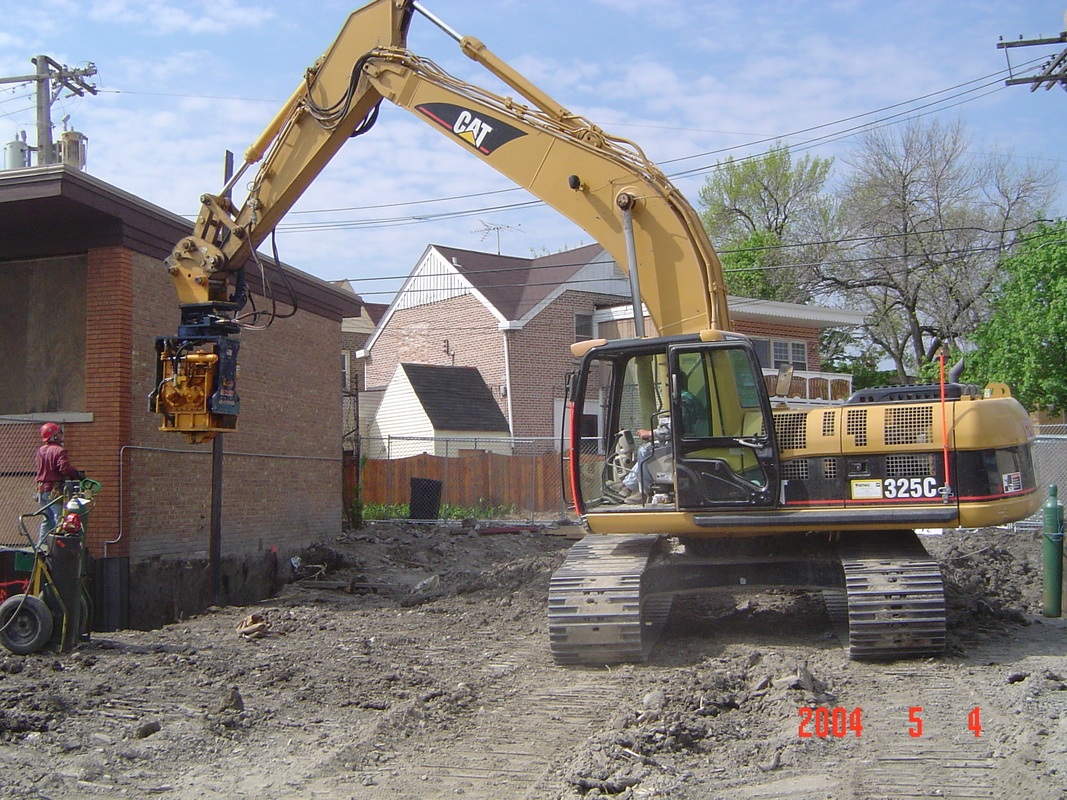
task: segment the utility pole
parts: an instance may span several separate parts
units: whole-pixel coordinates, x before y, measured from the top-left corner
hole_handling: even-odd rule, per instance
[[[96,65],[90,62],[85,68],[72,68],[58,63],[46,55],[39,55],[30,60],[36,65],[36,73],[32,75],[0,78],[0,84],[36,82],[36,117],[38,165],[47,165],[56,162],[53,143],[51,113],[51,107],[65,88],[72,95],[84,96],[86,92],[97,95],[97,87],[89,83],[85,79],[97,74]]]
[[[1025,40],[1021,37],[1015,41],[1004,41],[1002,36],[996,47],[1004,50],[1008,62],[1009,78],[1005,81],[1005,85],[1030,85],[1030,91],[1033,92],[1043,85],[1046,91],[1058,84],[1067,91],[1067,47],[1048,59],[1042,67],[1040,73],[1023,77],[1014,77],[1008,52],[1010,48],[1067,44],[1067,31],[1063,31],[1058,37]],[[1067,27],[1067,14],[1065,14],[1065,27]]]

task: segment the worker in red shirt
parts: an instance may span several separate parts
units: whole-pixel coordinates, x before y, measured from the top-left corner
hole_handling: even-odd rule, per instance
[[[60,489],[64,480],[83,478],[84,473],[74,468],[63,445],[63,434],[59,425],[49,422],[41,426],[40,433],[43,444],[37,451],[35,456],[36,468],[36,480],[39,508],[45,513],[38,534],[38,545],[42,542],[45,536],[56,528],[62,511],[58,494],[55,490]]]

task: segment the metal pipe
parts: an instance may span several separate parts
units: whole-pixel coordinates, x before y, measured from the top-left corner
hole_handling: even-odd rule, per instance
[[[509,430],[509,435],[514,439],[515,434],[511,386],[512,378],[511,372],[510,343],[509,329],[502,330],[503,335],[504,353],[504,388],[507,411],[507,418]]]
[[[221,559],[222,555],[222,529],[223,491],[222,485],[223,473],[223,433],[217,433],[212,442],[212,456],[209,541],[209,573],[214,605],[221,603],[222,581]]]
[[[632,210],[636,202],[632,194],[621,193],[616,197],[616,202],[622,213],[623,230],[626,246],[635,330],[635,337],[640,338],[645,338],[644,318],[638,272]]]
[[[412,3],[413,8],[442,30],[457,42],[461,42],[463,37],[439,18],[427,9],[417,0]]]
[[[1051,484],[1048,490],[1048,498],[1043,507],[1043,611],[1045,617],[1060,617],[1062,613],[1062,578],[1064,549],[1063,536],[1063,508],[1057,500],[1058,488],[1056,484]]]

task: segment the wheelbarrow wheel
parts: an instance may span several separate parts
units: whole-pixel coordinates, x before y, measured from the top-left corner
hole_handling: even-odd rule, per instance
[[[11,652],[18,655],[25,655],[33,653],[43,648],[50,638],[53,630],[53,620],[51,612],[44,601],[33,595],[20,595],[10,597],[0,605],[0,642]]]

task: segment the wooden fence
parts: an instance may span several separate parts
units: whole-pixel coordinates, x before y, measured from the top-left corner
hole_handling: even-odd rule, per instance
[[[361,498],[364,503],[400,504],[410,502],[412,478],[441,482],[441,503],[469,509],[483,508],[506,509],[513,515],[520,516],[531,514],[561,516],[566,515],[567,507],[562,495],[561,462],[559,453],[549,452],[536,455],[508,456],[486,452],[470,452],[458,457],[448,458],[423,454],[401,459],[371,459],[364,461],[361,475],[357,475],[357,465],[354,459],[345,464],[345,486],[348,491],[361,480]]]

